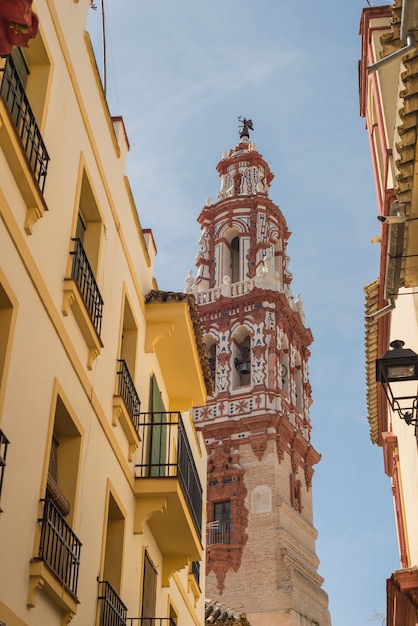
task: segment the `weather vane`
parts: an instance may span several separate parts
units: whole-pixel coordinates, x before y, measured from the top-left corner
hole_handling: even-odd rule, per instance
[[[241,125],[240,130],[240,136],[241,140],[244,136],[245,137],[249,139],[249,130],[254,130],[252,120],[250,119],[242,118],[244,117],[240,116],[237,118]]]

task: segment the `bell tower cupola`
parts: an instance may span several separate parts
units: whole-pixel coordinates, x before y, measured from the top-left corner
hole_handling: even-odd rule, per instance
[[[255,144],[250,142],[249,131],[253,129],[252,121],[239,117],[241,124],[239,143],[227,153],[223,153],[222,158],[216,168],[220,177],[220,190],[215,204],[209,197],[198,219],[202,233],[199,242],[200,248],[197,259],[197,278],[194,285],[201,289],[223,288],[254,279],[259,283],[261,278],[268,279],[260,282],[274,290],[286,292],[291,280],[291,276],[287,269],[288,260],[285,253],[286,245],[289,234],[285,220],[280,210],[269,198],[269,188],[274,177],[267,163],[257,150]]]

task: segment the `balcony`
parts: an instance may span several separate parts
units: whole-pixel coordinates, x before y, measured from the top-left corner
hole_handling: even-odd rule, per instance
[[[74,237],[74,250],[69,253],[73,256],[72,271],[71,278],[75,280],[98,337],[100,337],[101,329],[103,302],[92,270],[80,239]]]
[[[25,227],[26,234],[31,234],[34,223],[42,216],[47,208],[43,196],[49,160],[48,154],[37,123],[12,58],[8,56],[6,60],[0,58],[0,71],[2,75],[0,87],[0,146],[3,150],[26,204],[27,212]]]
[[[6,63],[2,70],[3,76],[0,89],[0,93],[6,102],[14,122],[34,175],[41,191],[44,191],[49,159],[48,154],[35,118],[11,56],[8,56]]]
[[[112,424],[116,427],[119,421],[129,442],[129,450],[128,459],[131,461],[134,452],[138,446],[140,441],[139,435],[140,409],[140,400],[126,362],[122,360],[118,360],[117,382],[117,393],[113,399],[113,413]]]
[[[43,516],[37,520],[41,523],[39,551],[38,556],[30,563],[30,573],[31,581],[28,604],[30,606],[35,606],[35,592],[42,587],[65,612],[75,613],[78,602],[77,595],[78,576],[80,561],[81,543],[54,504],[52,500],[46,499],[41,501],[43,505]]]
[[[221,522],[215,521],[207,524],[206,531],[207,545],[208,547],[215,544],[231,544],[231,525],[230,521]]]
[[[142,442],[140,462],[135,465],[135,486],[137,502],[135,517],[135,532],[142,533],[144,525],[147,522],[164,556],[163,575],[163,585],[168,585],[168,579],[173,573],[187,564],[189,559],[199,561],[202,557],[201,532],[202,508],[202,489],[190,446],[180,413],[141,413],[141,422],[139,426],[139,435]]]
[[[69,253],[73,257],[72,261],[71,278],[65,280],[63,305],[62,310],[64,315],[68,315],[69,309],[72,308],[75,317],[89,349],[88,368],[92,369],[93,362],[100,352],[103,345],[100,338],[103,309],[103,301],[92,270],[80,239],[73,237],[74,249]]]
[[[127,608],[123,603],[109,582],[105,581],[99,581],[99,591],[98,602],[100,619],[99,622],[99,626],[126,626],[127,622],[126,618]]]
[[[191,406],[201,406],[206,403],[209,381],[206,380],[203,361],[207,368],[206,355],[206,349],[203,343],[199,314],[193,296],[170,292],[152,291],[145,297],[146,307],[146,324],[145,351],[156,355],[170,402],[169,409],[188,411]],[[210,389],[214,386],[210,378]]]

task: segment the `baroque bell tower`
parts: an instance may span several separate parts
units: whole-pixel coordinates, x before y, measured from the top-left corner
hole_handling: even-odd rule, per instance
[[[283,213],[268,197],[273,176],[267,163],[250,140],[251,120],[241,119],[240,143],[223,155],[217,167],[221,184],[216,203],[208,199],[198,219],[201,226],[196,280],[190,274],[186,282],[186,291],[194,293],[200,312],[215,389],[214,395],[205,406],[194,410],[195,427],[202,430],[208,453],[206,595],[246,614],[251,626],[329,626],[328,598],[322,587],[323,580],[317,571],[319,562],[315,549],[316,531],[313,525],[312,498],[313,467],[321,457],[311,444],[311,424],[309,414],[311,391],[308,375],[309,346],[312,341],[311,331],[305,327],[302,303],[293,297],[286,249],[289,233]]]

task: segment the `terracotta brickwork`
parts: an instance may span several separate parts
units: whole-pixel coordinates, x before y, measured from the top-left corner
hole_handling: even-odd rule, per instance
[[[223,157],[217,168],[222,182],[216,203],[208,200],[199,218],[202,230],[197,260],[198,278],[189,277],[186,291],[194,292],[199,307],[206,344],[212,361],[211,367],[215,391],[205,406],[194,409],[195,426],[202,430],[208,451],[206,594],[247,615],[252,626],[277,624],[330,626],[326,594],[321,587],[323,581],[317,571],[319,562],[315,550],[316,531],[313,526],[312,501],[312,475],[320,456],[311,444],[311,425],[309,414],[311,391],[308,375],[309,346],[313,335],[305,326],[302,302],[293,298],[286,246],[290,234],[281,210],[267,197],[273,175],[264,159],[245,135],[236,147]]]

